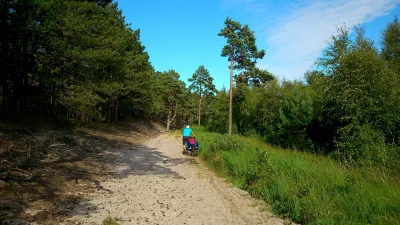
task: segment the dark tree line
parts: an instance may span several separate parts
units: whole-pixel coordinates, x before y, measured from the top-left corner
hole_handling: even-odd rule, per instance
[[[0,27],[0,110],[2,117],[12,114],[54,116],[60,118],[74,118],[86,121],[97,120],[111,122],[116,121],[126,116],[138,116],[167,121],[168,127],[176,123],[180,125],[196,118],[194,107],[190,106],[190,102],[194,97],[185,86],[184,82],[179,80],[179,74],[174,71],[156,72],[149,61],[149,56],[140,40],[140,30],[132,30],[125,21],[121,10],[110,0],[89,1],[77,0],[2,0],[0,7],[1,14]]]
[[[89,121],[99,119],[114,121],[123,113],[133,113],[144,109],[143,105],[139,106],[134,110],[130,110],[124,107],[126,102],[139,98],[147,98],[146,93],[140,92],[138,87],[145,86],[149,79],[153,69],[148,61],[148,56],[140,42],[140,32],[129,29],[115,3],[110,5],[110,1],[68,1],[20,0],[18,1],[2,1],[1,10],[1,59],[0,63],[1,71],[1,111],[3,115],[13,113],[51,115],[63,118],[74,117]]]

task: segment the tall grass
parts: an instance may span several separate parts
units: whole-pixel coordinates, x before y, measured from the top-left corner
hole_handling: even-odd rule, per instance
[[[236,136],[232,137],[207,132],[199,128],[195,128],[196,135],[201,144],[199,155],[205,162],[219,174],[226,177],[237,186],[247,191],[255,197],[262,199],[271,205],[271,211],[281,216],[303,224],[400,224],[400,186],[397,178],[382,177],[380,173],[373,168],[367,169],[345,168],[336,161],[324,156],[319,156],[302,152],[274,148],[256,139]]]

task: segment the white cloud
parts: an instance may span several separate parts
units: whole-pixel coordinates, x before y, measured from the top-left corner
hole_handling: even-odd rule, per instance
[[[255,34],[263,33],[262,38],[258,37],[258,42],[262,41],[263,35],[268,52],[265,58],[258,65],[267,69],[280,77],[284,77],[288,79],[298,79],[302,78],[305,71],[311,68],[315,60],[326,46],[329,38],[337,33],[337,29],[344,24],[349,28],[355,25],[365,23],[373,20],[381,16],[389,14],[400,0],[310,0],[295,2],[287,6],[285,11],[275,12],[273,16],[269,15],[269,18],[264,17],[263,21],[274,18],[272,22],[263,22],[262,29],[259,25]],[[257,0],[226,0],[224,1],[246,2],[247,7],[256,7],[260,8],[259,4],[267,1]],[[265,13],[271,13],[274,9],[269,8]]]

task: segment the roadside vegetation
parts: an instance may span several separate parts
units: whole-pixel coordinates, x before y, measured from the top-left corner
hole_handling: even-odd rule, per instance
[[[400,224],[400,184],[396,177],[382,177],[379,168],[369,167],[358,168],[348,167],[329,157],[296,150],[278,148],[267,144],[258,138],[252,138],[235,135],[231,136],[209,132],[202,128],[195,127],[195,132],[201,143],[201,150],[198,154],[205,163],[221,176],[225,177],[235,185],[247,191],[253,196],[263,200],[270,204],[270,210],[276,214],[302,224]]]
[[[102,225],[119,225],[119,223],[117,221],[119,220],[116,218],[114,219],[110,217],[106,218],[103,222]]]
[[[400,206],[400,112],[399,101],[400,87],[399,83],[400,73],[400,24],[396,16],[383,32],[379,50],[374,42],[365,36],[365,30],[359,26],[351,28],[341,27],[317,60],[314,69],[306,72],[303,80],[294,81],[280,80],[273,76],[263,80],[254,75],[255,67],[246,68],[247,63],[237,60],[235,83],[233,90],[233,136],[229,135],[230,131],[228,103],[230,94],[225,90],[218,92],[206,111],[209,112],[202,126],[194,130],[202,146],[200,157],[218,173],[230,179],[235,185],[248,191],[254,196],[269,203],[273,212],[302,224],[399,224]],[[234,37],[235,43],[248,40],[239,35]],[[229,47],[232,36],[228,36],[227,41]]]

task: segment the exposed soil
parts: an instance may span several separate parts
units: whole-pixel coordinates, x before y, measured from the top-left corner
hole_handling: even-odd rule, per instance
[[[112,162],[122,156],[117,156],[113,153],[114,149],[128,149],[140,146],[147,140],[160,134],[163,130],[159,125],[150,122],[136,121],[109,125],[104,123],[82,124],[75,122],[62,123],[51,121],[41,121],[31,119],[28,124],[0,122],[0,224],[57,224],[73,215],[73,209],[82,202],[87,201],[87,193],[94,193],[103,189],[100,183],[115,176]]]

